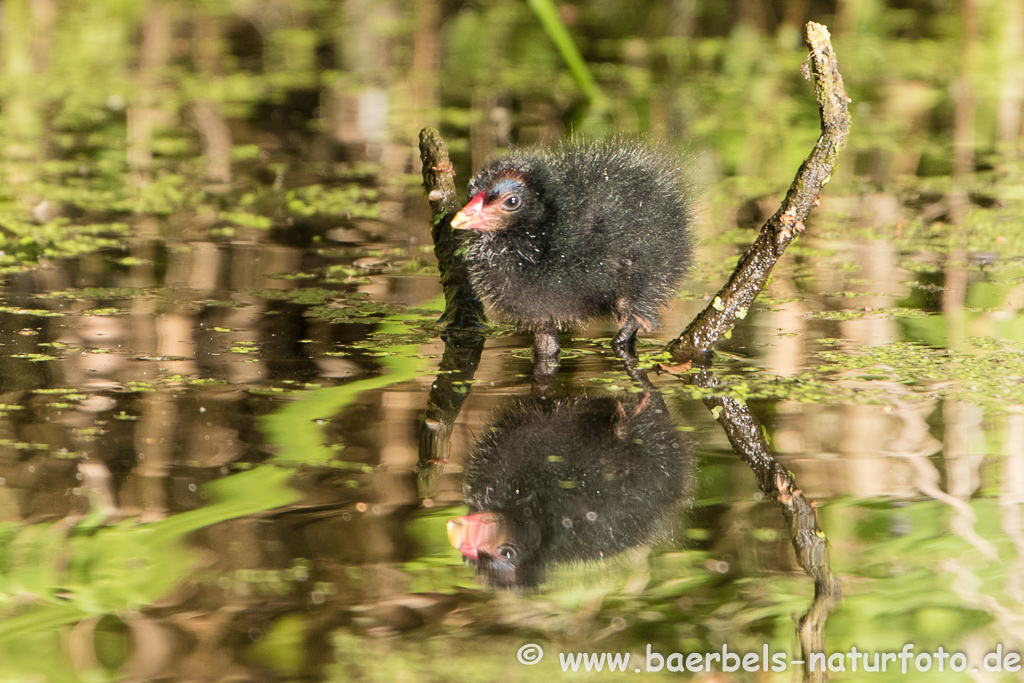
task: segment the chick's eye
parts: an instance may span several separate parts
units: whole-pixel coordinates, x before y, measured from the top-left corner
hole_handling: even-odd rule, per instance
[[[502,202],[501,207],[506,210],[511,211],[518,210],[521,206],[521,198],[515,194],[510,194]]]
[[[504,560],[510,562],[515,561],[518,554],[515,547],[510,545],[503,545],[497,549],[497,555]]]

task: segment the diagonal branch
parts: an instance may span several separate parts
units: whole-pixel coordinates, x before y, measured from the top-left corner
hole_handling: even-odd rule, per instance
[[[712,301],[667,348],[677,363],[706,360],[716,343],[732,329],[737,319],[742,319],[766,283],[773,267],[795,236],[804,230],[804,222],[812,209],[818,205],[821,191],[830,178],[846,142],[850,124],[848,109],[849,99],[845,92],[828,31],[825,26],[810,21],[806,27],[806,40],[812,51],[804,65],[804,76],[810,80],[813,71],[815,90],[821,118],[822,133],[811,153],[803,163],[778,211],[762,226],[759,236],[743,255],[729,280]]]

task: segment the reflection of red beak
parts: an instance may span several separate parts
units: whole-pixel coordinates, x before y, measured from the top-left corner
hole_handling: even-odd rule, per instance
[[[495,551],[504,539],[504,526],[502,516],[494,513],[483,512],[450,519],[447,523],[447,533],[451,545],[466,557],[475,561],[479,559],[480,553],[494,555]]]
[[[465,207],[452,218],[451,225],[451,229],[468,229],[485,230],[491,218],[484,210],[484,192],[478,192]]]

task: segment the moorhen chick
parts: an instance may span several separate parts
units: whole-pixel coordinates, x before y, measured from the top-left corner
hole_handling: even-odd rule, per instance
[[[612,346],[618,356],[633,356],[636,331],[656,328],[660,310],[690,261],[689,208],[679,164],[666,153],[637,142],[567,144],[551,151],[517,151],[490,164],[470,181],[467,205],[452,219],[451,228],[474,231],[465,249],[471,280],[479,296],[501,315],[519,327],[534,331],[534,355],[539,359],[558,359],[558,329],[609,314],[621,325]]]

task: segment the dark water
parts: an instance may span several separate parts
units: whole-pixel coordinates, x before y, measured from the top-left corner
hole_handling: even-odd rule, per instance
[[[4,4],[0,245],[0,681],[531,681],[540,679],[817,680],[794,661],[810,650],[825,652],[834,680],[1019,680],[1015,655],[1023,647],[1024,267],[1018,98],[1004,86],[1021,54],[1010,37],[1024,19],[1009,6],[982,6],[973,34],[952,29],[976,10],[911,3],[740,3],[738,17],[716,2],[564,3],[557,14],[578,42],[607,101],[589,103],[527,3],[277,2],[258,7],[46,1]],[[563,334],[560,373],[542,394],[533,382],[529,337],[495,323],[480,336],[447,334],[436,322],[443,306],[414,136],[426,124],[440,124],[461,182],[506,145],[555,141],[571,130],[646,136],[680,149],[693,181],[697,259],[655,332],[639,340],[645,375],[632,377],[610,350],[611,320]],[[818,135],[812,92],[801,77],[796,28],[807,18],[830,23],[853,102],[854,134],[833,183],[750,313],[719,346],[711,378],[671,367],[659,353],[714,297]],[[764,452],[743,458],[729,441],[742,430]],[[973,119],[972,160],[953,151]],[[974,86],[971,112],[952,84],[961,77]]]

